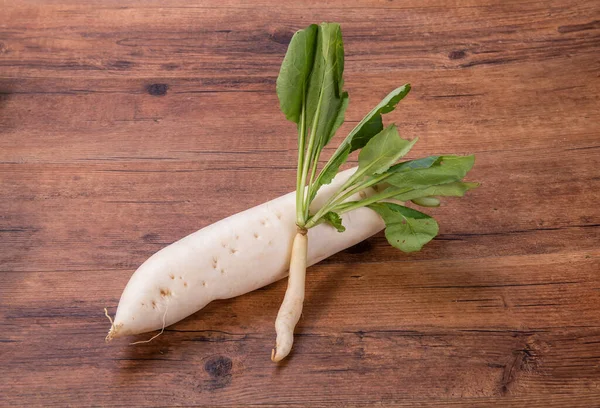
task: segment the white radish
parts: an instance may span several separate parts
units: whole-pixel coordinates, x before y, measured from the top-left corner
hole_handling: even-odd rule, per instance
[[[474,164],[474,156],[432,156],[398,163],[417,141],[402,139],[395,124],[383,127],[382,115],[391,112],[410,90],[409,83],[394,89],[353,128],[319,172],[320,155],[343,122],[348,102],[348,93],[343,91],[344,57],[340,25],[336,23],[321,23],[296,32],[292,38],[277,79],[277,94],[284,117],[297,125],[298,151],[296,191],[229,217],[189,235],[154,254],[134,273],[122,294],[114,321],[104,311],[112,324],[106,340],[161,329],[159,336],[164,328],[196,312],[213,300],[231,298],[254,290],[285,277],[289,267],[290,275],[285,296],[275,323],[277,339],[270,358],[277,363],[288,355],[293,345],[293,331],[302,314],[307,267],[369,237],[385,227],[385,237],[392,246],[404,252],[418,251],[440,231],[437,222],[430,216],[397,203],[408,200],[425,207],[437,206],[441,203],[436,196],[460,196],[479,185],[461,181]],[[340,166],[358,149],[358,167],[339,173]]]
[[[176,322],[196,312],[213,300],[230,298],[244,294],[284,278],[288,271],[293,240],[296,233],[296,198],[293,192],[224,219],[193,233],[155,253],[137,269],[128,282],[121,297],[107,340],[119,337],[159,330]],[[373,235],[384,228],[384,223],[377,213],[367,208],[359,208],[341,216],[347,231],[340,233],[327,224],[320,224],[308,230],[307,266],[314,264]],[[310,207],[318,210],[357,169],[354,168],[338,173],[332,183],[321,188]],[[373,194],[374,190],[369,188],[360,192],[361,198]],[[357,194],[347,199],[354,200],[360,199]]]
[[[277,336],[275,348],[272,351],[271,359],[275,362],[279,362],[288,355],[291,350],[293,342],[293,335],[294,329],[301,316],[305,291],[305,286],[307,251],[308,241],[307,230],[303,229],[299,229],[295,236],[292,247],[292,251],[289,272],[288,285],[285,296],[277,316],[275,324]]]

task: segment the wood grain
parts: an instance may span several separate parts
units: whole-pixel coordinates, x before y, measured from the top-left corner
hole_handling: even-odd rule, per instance
[[[197,2],[30,0],[4,2],[0,16],[0,363],[0,405],[5,406],[360,406],[377,404],[407,407],[565,407],[600,407],[600,176],[600,8],[595,1],[533,1],[469,0],[449,3],[441,0],[291,2],[227,0]],[[216,302],[167,330],[151,344],[103,343],[107,325],[101,308],[113,310],[132,271],[153,252],[198,228],[291,190],[295,180],[295,131],[279,112],[273,86],[291,33],[307,24],[327,20],[342,22],[346,52],[346,85],[352,100],[338,140],[391,88],[410,81],[414,91],[387,120],[398,122],[402,135],[421,138],[410,157],[439,153],[475,153],[478,161],[469,179],[481,181],[483,186],[462,200],[450,200],[431,212],[441,222],[441,235],[421,252],[408,255],[394,251],[380,234],[310,269],[305,307],[292,357],[279,368],[269,361],[273,322],[286,285],[284,281],[235,299]]]

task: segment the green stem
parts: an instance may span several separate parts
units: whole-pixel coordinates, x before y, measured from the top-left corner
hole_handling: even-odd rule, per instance
[[[340,215],[353,210],[363,207],[367,206],[374,203],[382,200],[391,198],[399,194],[408,192],[414,189],[411,188],[403,190],[394,190],[389,192],[385,191],[367,198],[363,200],[358,201],[339,210]]]
[[[303,96],[303,100],[299,131],[298,140],[298,163],[297,174],[296,197],[296,215],[297,223],[303,223],[303,217],[302,204],[304,200],[304,184],[302,183],[301,174],[304,165],[305,153],[306,119],[305,96]]]
[[[309,180],[309,184],[308,193],[305,198],[304,205],[305,210],[307,211],[306,216],[308,219],[308,210],[310,205],[310,201],[313,194],[313,190],[314,186],[313,185],[315,178],[316,174],[316,170],[318,165],[319,153],[316,158],[313,162],[311,170],[311,174]]]
[[[390,174],[385,174],[375,177],[358,184],[344,193],[345,190],[352,185],[347,182],[323,205],[319,211],[310,218],[309,222],[311,226],[317,225],[316,221],[317,221],[325,214],[330,211],[335,207],[343,202],[351,196],[365,189],[381,182],[390,176]],[[352,181],[354,177],[353,175],[348,181]]]
[[[359,192],[376,184],[380,183],[390,176],[392,174],[384,174],[377,177],[372,178],[358,184],[354,187],[349,190],[344,194],[333,202],[331,206],[332,208],[343,202],[351,196]]]
[[[331,205],[326,208],[322,207],[318,212],[309,219],[305,226],[308,229],[313,227],[319,224],[323,221],[322,216],[330,211],[334,211],[341,215],[352,210],[369,205],[378,201],[391,198],[399,194],[405,193],[414,190],[413,188],[404,189],[400,189],[389,191],[384,191],[362,200],[349,203],[343,203],[343,201],[353,194],[359,191],[356,187],[355,190],[352,194],[346,193],[345,198],[342,196]],[[373,179],[362,184],[366,188],[375,184]],[[338,208],[335,207],[343,204],[348,204]]]
[[[301,187],[303,191],[305,189],[309,168],[316,155],[315,149],[316,133],[316,129],[318,124],[321,111],[321,107],[323,96],[322,88],[320,91],[319,99],[313,120],[308,145],[306,152],[308,156],[308,160],[304,160],[301,178]],[[297,225],[304,228],[309,212],[303,196],[300,207],[302,213],[301,218],[297,220]]]
[[[303,227],[306,221],[305,211],[304,204],[305,204],[304,195],[309,193],[306,190],[306,184],[309,166],[312,159],[312,154],[311,154],[314,143],[314,134],[315,132],[311,130],[311,134],[309,138],[308,146],[306,152],[307,156],[303,163],[303,167],[301,177],[301,187],[303,194],[300,204],[297,208],[299,208],[300,217],[297,221],[298,226]]]
[[[351,185],[350,181],[352,181],[356,173],[339,189],[338,189],[336,193],[332,195],[320,209],[316,214],[311,217],[311,220],[315,220],[319,218],[327,212],[333,207],[334,203],[337,203],[341,194]],[[313,222],[312,225],[316,225]]]

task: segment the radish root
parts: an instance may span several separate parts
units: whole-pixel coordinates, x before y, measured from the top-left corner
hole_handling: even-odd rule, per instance
[[[288,283],[286,292],[275,322],[275,327],[277,335],[275,348],[272,349],[271,358],[272,362],[278,362],[285,358],[290,352],[293,344],[293,337],[294,329],[301,316],[305,291],[305,282],[307,262],[307,256],[308,238],[306,229],[299,228],[293,242],[290,264]]]
[[[104,312],[106,317],[107,317],[111,324],[111,327],[105,339],[106,342],[110,342],[116,335],[122,324],[116,325],[113,320],[108,313],[107,308],[104,308]]]
[[[130,343],[128,344],[132,345],[148,343],[152,341],[158,337],[163,334],[166,324],[166,317],[169,303],[166,303],[165,311],[163,315],[162,323],[162,327],[159,333],[158,333],[147,340],[143,340]]]
[[[105,315],[111,323],[111,327],[105,339],[106,342],[110,342],[117,334],[119,330],[122,326],[122,324],[115,324],[113,320],[108,313],[107,308],[104,308]],[[143,343],[148,343],[152,341],[159,336],[163,334],[166,324],[166,318],[169,304],[167,302],[165,309],[162,320],[162,327],[159,333],[158,333],[147,340],[138,341],[130,343],[130,345],[142,344]]]

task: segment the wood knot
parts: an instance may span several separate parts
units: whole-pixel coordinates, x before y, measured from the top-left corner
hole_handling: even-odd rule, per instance
[[[154,233],[148,233],[142,236],[142,240],[147,243],[156,243],[160,240],[160,236],[158,234]]]
[[[448,58],[451,60],[462,59],[466,57],[466,52],[463,50],[455,50],[453,51],[452,51],[448,54]]]
[[[161,84],[157,83],[155,84],[151,84],[147,86],[147,91],[150,95],[155,96],[162,96],[166,95],[168,88],[169,88],[167,84]]]
[[[281,28],[276,28],[270,35],[271,40],[277,43],[286,45],[289,44],[294,34],[295,33],[287,29]]]
[[[232,360],[228,357],[222,356],[213,356],[207,360],[204,366],[204,369],[211,378],[209,388],[216,389],[223,388],[231,383]]]

